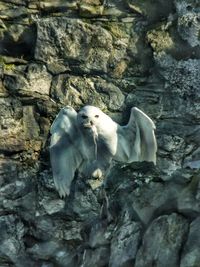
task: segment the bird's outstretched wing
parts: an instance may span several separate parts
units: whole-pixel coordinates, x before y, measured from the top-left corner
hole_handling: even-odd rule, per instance
[[[130,127],[131,128],[133,123],[135,123],[136,127],[136,134],[135,138],[136,142],[140,142],[139,144],[135,144],[137,145],[140,151],[139,156],[139,161],[147,161],[152,162],[156,165],[156,158],[157,144],[154,132],[155,128],[156,128],[154,122],[143,112],[139,109],[135,107],[131,109],[131,115],[127,126],[128,128]]]
[[[50,156],[53,175],[55,185],[61,197],[64,197],[70,193],[70,186],[74,176],[76,170],[82,162],[82,158],[81,154],[79,150],[80,135],[77,126],[77,113],[73,108],[69,107],[64,107],[59,113],[55,119],[50,129],[51,135],[50,152]]]

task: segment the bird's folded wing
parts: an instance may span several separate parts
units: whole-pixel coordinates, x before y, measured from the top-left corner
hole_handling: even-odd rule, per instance
[[[66,107],[61,110],[54,121],[52,125],[50,130],[51,134],[50,153],[51,164],[53,173],[54,182],[57,189],[61,197],[64,197],[70,193],[70,186],[74,176],[76,170],[79,166],[82,161],[82,157],[80,152],[78,148],[79,147],[78,143],[80,142],[80,136],[79,131],[77,127],[77,114],[75,110],[70,107]]]
[[[154,122],[143,112],[139,109],[135,107],[133,109],[132,107],[130,119],[128,125],[131,125],[133,119],[136,125],[136,139],[140,140],[140,161],[147,161],[154,162],[155,165],[156,163],[156,158],[157,144],[154,132],[155,128],[156,128]],[[139,138],[137,138],[138,133],[139,134]]]

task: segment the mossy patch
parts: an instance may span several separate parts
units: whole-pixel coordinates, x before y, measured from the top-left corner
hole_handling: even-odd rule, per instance
[[[3,57],[1,55],[0,58],[0,65],[2,66],[5,71],[13,71],[15,68],[15,64],[5,63],[5,61]]]
[[[127,25],[126,25],[122,23],[111,22],[107,22],[103,24],[103,27],[111,33],[113,37],[118,38],[127,38],[128,36],[128,32]]]
[[[172,39],[172,38],[167,30],[157,29],[153,29],[153,30],[148,32],[147,35],[147,39],[151,45],[151,46],[155,52],[159,53],[159,52],[168,50],[174,48],[174,43]]]

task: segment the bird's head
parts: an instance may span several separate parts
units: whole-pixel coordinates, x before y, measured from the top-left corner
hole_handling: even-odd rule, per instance
[[[93,129],[91,128],[96,127],[98,128],[100,126],[102,117],[104,114],[99,108],[92,106],[84,106],[79,112],[77,117],[78,123],[80,126],[86,129]]]

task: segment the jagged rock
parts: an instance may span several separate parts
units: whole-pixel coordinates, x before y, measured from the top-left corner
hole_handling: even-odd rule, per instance
[[[161,0],[157,1],[156,5],[153,5],[151,1],[149,0],[139,1],[141,0],[127,0],[129,7],[133,11],[146,16],[151,21],[157,21],[167,17],[172,11],[173,9],[173,1],[170,1],[166,2],[165,0]],[[159,9],[159,13],[158,11]]]
[[[83,262],[81,266],[84,267],[91,267],[95,266],[98,267],[102,267],[107,265],[109,261],[109,247],[100,247],[93,250],[89,249],[87,249],[85,250],[83,256]]]
[[[27,96],[34,95],[35,92],[36,93],[44,95],[49,95],[50,88],[51,84],[51,76],[47,71],[45,65],[40,65],[33,63],[26,67],[22,67],[22,69],[18,68],[14,66],[14,67],[13,71],[5,76],[4,84],[6,88],[16,94],[29,95]]]
[[[13,7],[6,9],[5,9],[1,11],[0,12],[0,18],[3,19],[11,19],[15,18],[22,17],[22,16],[27,14],[27,9],[24,7],[19,7],[11,8]]]
[[[181,262],[180,267],[195,267],[199,265],[200,259],[199,249],[200,245],[200,236],[199,229],[200,221],[200,217],[198,217],[190,224],[190,228],[188,238],[184,246],[184,248],[181,257]]]
[[[89,24],[79,20],[60,18],[37,20],[38,33],[35,54],[35,58],[48,63],[48,69],[53,70],[62,72],[71,70],[76,73],[91,73],[103,75],[107,72],[115,78],[122,78],[128,67],[128,63],[138,57],[140,62],[140,49],[145,50],[146,47],[138,48],[137,40],[138,40],[135,33],[128,23],[118,24],[115,22],[96,24]],[[136,68],[132,72],[136,73],[142,69],[139,63]],[[132,38],[130,40],[128,32]],[[54,31],[54,35],[50,34]],[[128,48],[129,53],[126,52]],[[145,69],[145,62],[143,67]]]
[[[179,0],[175,3],[178,16],[178,29],[179,33],[183,39],[187,41],[192,47],[199,46],[200,44],[198,36],[200,28],[200,21],[199,23],[200,17],[198,7],[199,6],[192,5],[192,4],[189,0],[183,1],[179,1]]]
[[[87,17],[91,17],[98,16],[103,14],[104,7],[103,3],[105,2],[101,1],[95,1],[81,0],[79,6],[79,12],[81,16]]]
[[[1,58],[1,61],[4,61],[4,67],[7,71],[12,68],[11,61],[10,64],[5,56],[14,58],[18,58],[12,61],[17,61],[23,63],[25,59],[32,59],[35,46],[36,36],[36,29],[34,25],[29,20],[23,19],[27,14],[24,14],[21,12],[26,11],[25,7],[20,7],[18,6],[14,9],[7,9],[0,12],[7,16],[11,15],[11,16],[16,14],[16,16],[22,16],[22,19],[18,18],[16,23],[6,23],[4,29],[5,30],[0,30],[1,42],[0,48],[0,52],[4,57]]]
[[[37,22],[38,33],[37,37],[37,41],[35,53],[35,58],[49,64],[56,61],[58,64],[66,66],[66,69],[73,68],[81,70],[87,73],[92,70],[98,72],[107,72],[107,64],[112,47],[112,37],[109,32],[102,28],[98,26],[88,24],[83,22],[79,20],[61,19],[44,19]],[[50,34],[54,31],[54,35]]]
[[[177,61],[170,56],[164,53],[160,53],[156,58],[157,62],[161,68],[161,73],[168,82],[167,82],[166,86],[170,86],[171,87],[170,92],[173,93],[179,93],[179,98],[184,96],[189,100],[188,96],[190,96],[192,100],[194,96],[195,100],[199,99],[200,94],[197,86],[199,79],[198,73],[200,68],[200,60],[195,59],[181,60]],[[165,66],[168,66],[168,69],[165,68]],[[195,112],[195,109],[191,111]]]
[[[174,213],[170,215],[165,215],[161,216],[154,220],[145,233],[143,239],[142,244],[137,254],[135,265],[135,267],[163,266],[164,267],[166,266],[177,267],[179,263],[179,255],[186,233],[187,235],[188,225],[187,220],[183,217]]]
[[[28,253],[32,256],[32,258],[44,260],[49,260],[55,262],[60,266],[62,267],[66,266],[67,267],[73,266],[73,264],[77,264],[75,262],[74,256],[75,257],[74,253],[68,249],[62,244],[61,244],[57,241],[49,241],[47,242],[39,243],[28,249]]]
[[[12,262],[18,262],[18,257],[23,256],[25,247],[24,248],[23,237],[25,233],[25,229],[24,225],[20,219],[19,217],[12,215],[6,215],[4,216],[0,216],[0,258],[4,259],[5,261]],[[17,266],[19,266],[18,263]]]
[[[90,104],[95,106],[98,105],[98,107],[104,110],[108,108],[112,110],[118,110],[122,107],[124,100],[124,96],[121,91],[118,87],[111,83],[107,83],[104,79],[100,78],[89,78],[83,77],[83,78],[79,76],[59,75],[53,81],[51,90],[51,94],[52,98],[66,105],[74,105],[75,107],[79,107],[85,104]]]
[[[176,207],[176,202],[177,194],[180,190],[180,186],[173,185],[169,184],[170,185],[166,184],[151,182],[148,184],[140,187],[133,192],[132,197],[132,206],[134,211],[143,223],[147,224],[148,225],[151,220],[158,214],[161,214],[162,212],[166,212],[170,210],[174,210]],[[150,205],[148,204],[151,203]]]
[[[26,138],[31,139],[37,138],[39,137],[40,129],[38,123],[36,121],[34,114],[34,107],[32,106],[24,106],[23,109],[23,120],[24,130]]]
[[[73,242],[74,241],[78,242],[82,241],[81,230],[82,232],[83,224],[80,222],[71,220],[61,213],[57,212],[57,213],[52,216],[54,216],[54,220],[52,220],[52,217],[45,214],[39,215],[37,211],[34,221],[35,227],[32,231],[33,236],[36,238],[44,241],[53,240],[56,238],[59,240],[69,241]]]
[[[39,204],[45,209],[46,213],[50,215],[58,212],[62,210],[63,210],[63,209],[65,205],[65,201],[60,199],[57,199],[53,200],[50,198],[43,198],[42,202]]]
[[[182,213],[186,214],[190,216],[194,216],[199,214],[200,212],[200,183],[199,176],[197,173],[192,179],[190,183],[183,189],[178,198],[178,210]]]
[[[41,259],[46,260],[51,259],[60,248],[59,244],[56,242],[52,241],[48,241],[48,242],[39,243],[35,245],[31,248],[28,249],[28,253],[33,254],[31,255],[37,259]]]
[[[103,221],[105,220],[101,221],[98,221],[92,224],[91,229],[89,236],[89,244],[91,248],[97,248],[101,246],[105,246],[109,245],[110,241],[111,240],[114,226],[111,224],[112,225],[108,225],[107,221]]]
[[[138,248],[141,236],[141,226],[140,224],[130,220],[126,215],[122,225],[116,227],[111,242],[111,250],[109,264],[110,267],[118,267],[133,266]]]
[[[96,195],[90,187],[76,181],[74,193],[71,194],[68,199],[66,207],[66,211],[70,213],[75,214],[82,220],[87,220],[89,217],[94,218],[98,216],[99,216],[101,208],[100,204]],[[73,189],[72,187],[72,191],[73,193]]]

